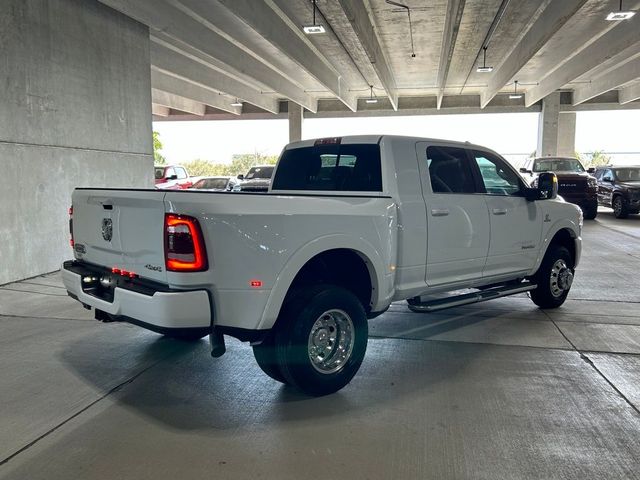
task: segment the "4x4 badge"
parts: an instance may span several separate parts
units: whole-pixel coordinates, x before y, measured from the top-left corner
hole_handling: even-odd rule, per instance
[[[549,214],[545,214],[544,222],[551,222],[551,220]]]
[[[102,226],[101,230],[103,239],[110,242],[112,238],[113,231],[112,230],[112,220],[109,218],[103,218],[102,222]]]

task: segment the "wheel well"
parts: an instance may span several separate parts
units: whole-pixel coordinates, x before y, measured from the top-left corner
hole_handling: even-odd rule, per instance
[[[565,247],[571,255],[572,260],[575,262],[576,254],[574,235],[569,229],[563,228],[556,233],[550,243],[551,246],[553,244]]]
[[[287,296],[292,292],[303,287],[325,283],[340,286],[353,293],[360,301],[367,312],[371,310],[372,295],[373,287],[366,260],[357,252],[347,249],[334,249],[318,254],[307,262],[298,273],[294,279],[288,291]]]

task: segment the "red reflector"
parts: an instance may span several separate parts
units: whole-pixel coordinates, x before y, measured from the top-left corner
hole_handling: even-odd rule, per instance
[[[137,274],[133,272],[129,272],[128,276],[133,279],[134,278],[138,277],[138,275]]]
[[[71,206],[68,211],[69,216],[72,216],[73,214],[73,206]]]
[[[185,215],[169,214],[165,214],[165,260],[167,270],[181,272],[205,271],[208,267],[206,252],[201,230],[197,219]]]
[[[75,243],[73,238],[71,238],[69,242],[70,242],[70,246],[73,247],[74,247],[74,245]]]
[[[331,137],[329,138],[325,138],[319,139],[315,141],[314,146],[329,145],[337,145],[341,143],[341,137]]]
[[[259,288],[263,286],[263,282],[259,280],[251,280],[250,282],[250,286],[254,288]]]
[[[120,274],[121,272],[122,271],[118,268],[114,267],[113,269],[112,267],[112,273],[116,274]]]

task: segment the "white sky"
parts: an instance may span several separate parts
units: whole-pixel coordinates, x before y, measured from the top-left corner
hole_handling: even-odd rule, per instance
[[[303,138],[310,138],[356,134],[398,134],[466,141],[489,147],[503,154],[529,154],[536,149],[538,121],[538,113],[483,114],[325,119],[305,119],[303,125]],[[245,153],[279,154],[282,148],[288,142],[288,129],[287,120],[233,120],[226,121],[154,122],[154,130],[160,131],[160,137],[164,145],[163,153],[170,163],[187,162],[198,158],[221,163],[230,162],[232,154]],[[640,164],[640,110],[577,112],[576,150],[583,153],[601,149],[607,152],[638,152],[631,156],[613,156],[615,162]]]

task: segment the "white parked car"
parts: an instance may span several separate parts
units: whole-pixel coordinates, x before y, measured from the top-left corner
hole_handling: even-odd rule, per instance
[[[565,302],[581,252],[582,215],[579,208],[557,197],[557,180],[553,173],[540,174],[536,190],[528,187],[517,171],[495,152],[474,144],[394,136],[356,136],[296,142],[287,146],[280,157],[268,194],[191,191],[152,191],[82,188],[74,190],[72,227],[75,259],[64,263],[62,274],[69,295],[95,310],[97,319],[126,321],[169,335],[195,339],[209,334],[214,357],[224,353],[224,334],[251,342],[258,364],[270,377],[316,395],[334,392],[346,385],[356,373],[364,357],[368,337],[367,320],[384,312],[393,301],[407,300],[412,310],[426,312],[528,291],[533,301],[542,308],[555,308]]]

